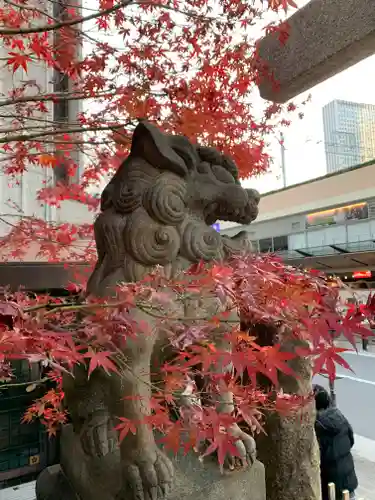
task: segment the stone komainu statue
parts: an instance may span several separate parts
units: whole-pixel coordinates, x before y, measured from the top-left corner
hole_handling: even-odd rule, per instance
[[[88,293],[97,296],[108,296],[118,282],[135,282],[143,278],[157,265],[162,266],[167,277],[173,278],[181,271],[200,261],[220,260],[231,254],[250,248],[245,232],[233,238],[222,236],[210,226],[218,220],[225,220],[247,225],[257,217],[259,196],[256,191],[244,189],[239,182],[237,168],[231,159],[210,148],[195,146],[185,137],[164,134],[156,127],[146,122],[140,122],[134,132],[130,154],[103,191],[101,202],[101,211],[94,224],[98,256],[97,264],[88,284]],[[63,430],[61,445],[61,463],[64,474],[81,500],[156,500],[165,499],[173,484],[173,464],[156,444],[152,431],[146,426],[139,426],[135,435],[129,433],[119,445],[115,429],[116,416],[138,421],[150,412],[150,364],[154,358],[161,363],[160,334],[155,328],[150,335],[141,335],[126,344],[125,354],[128,368],[118,376],[107,376],[102,370],[95,370],[88,381],[85,369],[77,369],[74,377],[65,377],[64,384],[67,404],[73,425]],[[255,447],[253,439],[238,428],[234,428],[243,460],[254,460]],[[212,304],[194,303],[186,306],[182,312],[186,317],[200,310],[212,309]],[[232,412],[233,408],[232,394],[224,393],[220,402],[222,411]],[[37,487],[38,500],[46,498],[44,479],[40,478]],[[142,311],[137,311],[135,320],[151,321]],[[138,395],[140,399],[124,399],[124,395]]]
[[[236,240],[221,235],[210,226],[218,220],[231,221],[247,225],[257,217],[259,196],[256,191],[243,189],[239,181],[237,168],[231,159],[218,153],[215,149],[195,146],[185,137],[162,134],[160,130],[146,122],[141,122],[135,130],[130,154],[104,190],[101,202],[101,212],[94,225],[98,256],[98,263],[89,283],[89,292],[97,295],[117,281],[134,282],[142,278],[156,265],[164,266],[166,272],[171,277],[183,269],[200,260],[208,261],[224,258],[230,251],[242,249],[238,241],[246,242],[246,233],[241,233]]]

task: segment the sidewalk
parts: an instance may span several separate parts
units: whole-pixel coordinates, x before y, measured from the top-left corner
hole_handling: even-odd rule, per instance
[[[356,498],[359,500],[375,500],[375,462],[369,460],[353,453],[359,485]],[[361,339],[357,339],[356,346],[358,353],[364,356],[375,357],[375,343],[373,338],[371,338],[369,343],[367,352],[363,352]],[[344,338],[335,341],[336,346],[353,350],[353,346]]]
[[[10,488],[5,489],[0,492],[0,500],[35,500],[35,481],[33,481],[28,483]]]
[[[358,477],[359,485],[357,492],[357,500],[375,500],[375,463],[357,456],[354,456],[356,471]]]
[[[354,457],[359,484],[357,492],[357,500],[375,500],[375,463],[357,456]],[[0,500],[35,500],[35,480],[33,482],[0,491]]]

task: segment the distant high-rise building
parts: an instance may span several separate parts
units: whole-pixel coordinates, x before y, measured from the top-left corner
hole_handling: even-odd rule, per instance
[[[325,149],[327,169],[327,173],[331,173],[366,162],[375,158],[375,105],[357,103],[349,101],[339,100],[334,100],[323,107],[323,118]]]

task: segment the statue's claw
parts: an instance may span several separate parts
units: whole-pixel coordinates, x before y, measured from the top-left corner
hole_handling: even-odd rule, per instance
[[[126,498],[133,500],[164,500],[168,495],[172,487],[174,471],[172,463],[162,451],[155,447],[152,451],[148,450],[141,450],[136,458],[129,457],[129,461],[125,462],[123,466],[124,476],[126,479]]]

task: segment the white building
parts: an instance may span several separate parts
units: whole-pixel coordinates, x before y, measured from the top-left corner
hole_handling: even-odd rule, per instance
[[[30,119],[22,123],[16,120],[24,114],[13,104],[9,104],[11,91],[27,84],[26,96],[51,94],[69,91],[69,79],[51,69],[44,63],[33,61],[28,63],[27,72],[20,67],[13,73],[12,67],[3,63],[0,68],[0,139],[17,139],[18,135],[35,134],[55,128],[58,122],[62,127],[75,122],[81,107],[81,100],[60,100],[56,102],[48,101],[44,102],[48,112],[34,112]],[[50,168],[26,163],[24,172],[12,178],[4,173],[11,164],[11,152],[2,149],[4,143],[0,143],[0,237],[6,235],[15,224],[19,221],[19,217],[35,217],[46,221],[78,223],[89,222],[94,218],[87,207],[75,201],[64,201],[59,208],[40,203],[37,199],[37,193],[42,187],[51,186],[66,179],[64,167]],[[24,274],[17,259],[7,258],[7,269],[1,264],[0,285],[5,285],[14,274],[14,283]],[[31,263],[42,260],[37,256],[39,248],[35,243],[25,257],[27,270],[32,268]],[[5,62],[10,50],[2,44],[0,48],[0,58]],[[72,155],[73,161],[81,166],[82,160],[78,148]],[[44,142],[47,151],[54,155],[56,146],[51,142]],[[57,2],[53,2],[55,12],[51,12],[55,18],[62,14],[56,11]],[[27,150],[28,155],[38,156],[39,151]],[[36,274],[51,277],[50,273],[40,273],[37,269]],[[40,141],[47,141],[52,137],[44,136]],[[29,148],[31,143],[24,141],[25,146]],[[13,268],[9,268],[11,260]],[[16,267],[20,272],[15,272]],[[15,140],[9,144],[15,144]]]
[[[282,189],[264,194],[260,201],[258,219],[249,226],[241,226],[231,223],[221,223],[221,232],[232,236],[242,230],[247,230],[253,242],[254,249],[263,252],[276,252],[292,265],[301,265],[305,267],[323,270],[329,274],[337,274],[348,279],[361,279],[367,281],[375,280],[375,160],[367,163]],[[352,277],[355,272],[357,277]]]

